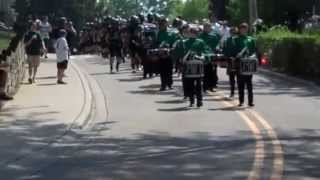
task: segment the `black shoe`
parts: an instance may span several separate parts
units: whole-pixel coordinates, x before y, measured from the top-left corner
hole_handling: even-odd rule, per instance
[[[253,107],[256,105],[252,103],[249,103],[248,106]]]
[[[57,84],[59,84],[63,85],[68,84],[66,82],[62,81],[57,81]]]
[[[0,95],[0,99],[6,101],[14,100],[12,99],[14,98],[5,94],[1,94],[3,95]]]
[[[241,103],[237,106],[242,107],[243,105],[243,103]]]
[[[189,107],[193,107],[195,105],[192,103],[190,103]]]
[[[199,108],[203,106],[203,103],[201,102],[197,104],[198,109]]]
[[[29,77],[28,81],[31,85],[33,82],[34,81],[30,78]]]
[[[45,59],[48,59],[48,56],[46,54]]]
[[[166,88],[160,88],[159,92],[160,91],[166,91]]]
[[[171,90],[173,89],[172,86],[167,87]]]

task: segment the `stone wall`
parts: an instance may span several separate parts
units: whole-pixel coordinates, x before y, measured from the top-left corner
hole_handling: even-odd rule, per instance
[[[10,96],[14,96],[17,92],[20,86],[22,81],[23,81],[26,70],[25,64],[26,62],[26,58],[24,44],[23,42],[19,42],[19,43],[15,51],[10,54],[12,55],[7,56],[4,62],[2,59],[0,66],[0,93],[3,94]]]

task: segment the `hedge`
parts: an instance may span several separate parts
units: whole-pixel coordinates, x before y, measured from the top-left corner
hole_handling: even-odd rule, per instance
[[[9,33],[1,31],[0,32],[0,50],[7,48],[9,46],[10,38],[11,38]]]
[[[300,34],[289,31],[286,27],[276,27],[265,33],[262,33],[256,36],[258,49],[262,53],[267,53],[270,61],[270,65],[274,70],[292,75],[317,81],[320,81],[320,33],[304,33]]]

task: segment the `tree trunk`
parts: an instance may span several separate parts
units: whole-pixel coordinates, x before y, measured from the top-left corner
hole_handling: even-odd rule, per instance
[[[211,20],[225,20],[226,18],[226,7],[229,2],[229,0],[209,0],[209,16]]]

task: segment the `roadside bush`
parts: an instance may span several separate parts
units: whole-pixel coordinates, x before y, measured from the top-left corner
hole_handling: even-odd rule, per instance
[[[258,49],[262,53],[267,53],[269,57],[271,66],[274,70],[290,74],[291,75],[298,76],[314,80],[320,80],[320,35],[317,33],[305,33],[301,34],[295,33],[290,31],[284,27],[276,27],[265,33],[262,33],[256,36]]]

